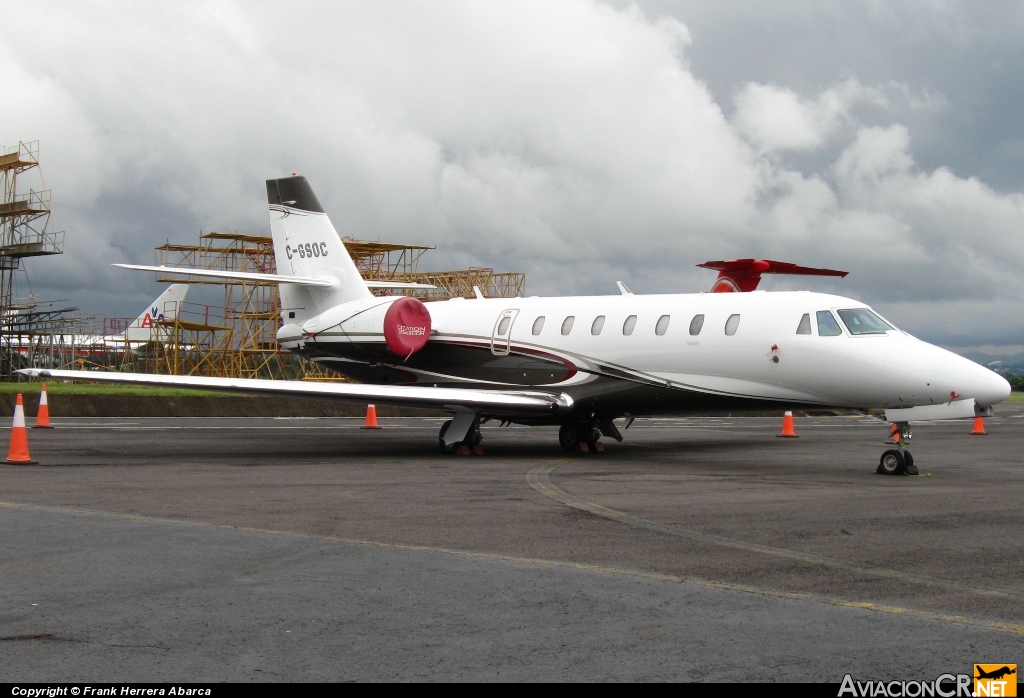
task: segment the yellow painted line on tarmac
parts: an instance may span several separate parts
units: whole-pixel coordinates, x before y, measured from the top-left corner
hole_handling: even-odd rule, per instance
[[[966,592],[982,596],[1024,600],[1024,595],[1006,590],[981,588],[946,579],[852,562],[799,551],[747,542],[643,519],[584,499],[562,489],[551,481],[550,476],[557,467],[571,461],[567,459],[558,459],[532,469],[525,475],[528,484],[543,495],[570,507],[630,526],[654,531],[703,543],[816,565],[845,570],[865,575]]]
[[[972,627],[1024,636],[1024,624],[1010,621],[990,620],[952,614],[939,613],[904,607],[858,601],[803,592],[789,592],[766,589],[753,586],[642,570],[576,562],[524,557],[504,554],[461,550],[432,546],[386,542],[309,534],[268,529],[172,519],[143,515],[55,506],[26,504],[0,501],[0,508],[130,521],[135,521],[184,527],[207,528],[242,532],[402,551],[434,553],[466,559],[482,560],[554,569],[564,569],[610,576],[674,584],[815,603],[903,616],[917,620],[938,622]]]

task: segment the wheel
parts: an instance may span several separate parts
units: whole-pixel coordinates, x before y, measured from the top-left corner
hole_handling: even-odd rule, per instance
[[[560,427],[559,434],[559,442],[563,449],[567,451],[574,451],[579,441],[579,435],[575,426],[570,424],[565,424]]]
[[[452,424],[452,420],[447,420],[441,427],[439,434],[439,444],[443,453],[450,454],[454,454],[459,444],[457,443],[449,445],[445,443],[444,436]]]
[[[914,465],[914,460],[912,454],[908,451],[904,449],[905,467],[905,473],[909,475],[918,475],[919,473],[918,469]]]
[[[896,450],[887,450],[881,456],[877,473],[892,475],[899,475],[905,473],[906,461],[902,453]]]

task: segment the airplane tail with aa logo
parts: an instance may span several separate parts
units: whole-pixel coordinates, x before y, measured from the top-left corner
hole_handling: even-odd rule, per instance
[[[172,284],[148,306],[138,318],[127,327],[125,338],[129,343],[143,343],[153,341],[159,336],[156,329],[158,323],[164,321],[172,321],[176,318],[181,304],[184,300],[189,288],[189,284]]]

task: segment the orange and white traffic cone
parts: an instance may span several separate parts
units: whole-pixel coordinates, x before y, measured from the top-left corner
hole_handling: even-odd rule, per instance
[[[54,428],[50,422],[46,386],[44,382],[41,389],[39,405],[35,425],[34,423],[33,428]]]
[[[23,399],[22,394],[18,393],[16,400],[11,437],[8,456],[6,462],[16,464],[32,464],[37,463],[29,456],[27,433],[25,421]]]
[[[974,420],[973,428],[970,435],[987,435],[987,432],[985,430],[983,417],[977,415]]]
[[[375,405],[368,403],[365,422],[362,428],[365,429],[380,429],[381,427],[378,423]]]
[[[797,438],[795,431],[792,411],[786,411],[784,417],[782,431],[778,436],[779,437]]]
[[[890,435],[889,440],[884,443],[888,444],[895,444],[899,442],[899,426],[894,423],[891,427],[891,431]]]

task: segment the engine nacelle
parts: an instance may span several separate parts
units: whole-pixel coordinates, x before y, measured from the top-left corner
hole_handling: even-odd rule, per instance
[[[431,317],[425,304],[413,297],[402,297],[390,304],[384,316],[383,329],[385,340],[389,349],[393,352],[407,359],[424,346],[429,338],[431,330]]]
[[[381,338],[391,352],[406,360],[424,347],[431,333],[431,317],[425,304],[412,297],[376,298],[336,306],[303,323],[301,331],[307,341],[346,342],[379,342]]]

